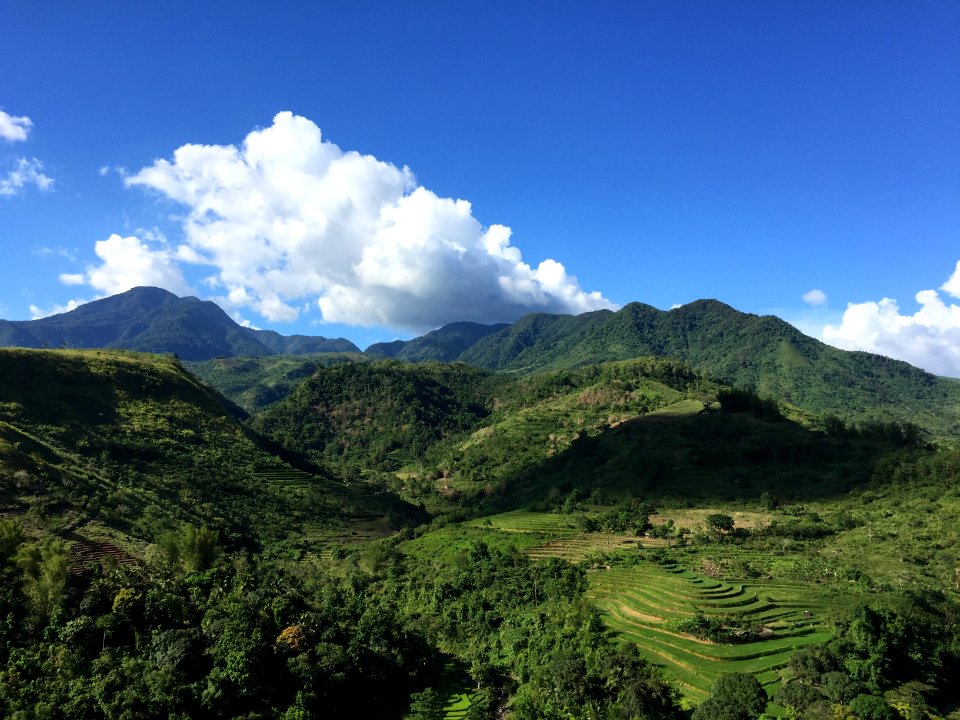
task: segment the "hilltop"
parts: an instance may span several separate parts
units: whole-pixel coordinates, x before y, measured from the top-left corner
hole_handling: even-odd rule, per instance
[[[900,361],[868,353],[839,350],[807,336],[777,317],[742,313],[716,300],[700,300],[666,312],[635,302],[616,312],[603,311],[577,316],[533,314],[500,331],[484,337],[460,356],[459,360],[491,370],[525,373],[649,355],[679,359],[695,370],[721,382],[784,401],[810,412],[834,415],[847,419],[890,420],[916,423],[941,437],[960,438],[960,380],[938,377]]]
[[[789,405],[730,389],[673,360],[647,357],[513,377],[460,364],[378,362],[319,367],[288,396],[251,417],[250,426],[335,473],[384,483],[414,502],[424,502],[439,510],[459,507],[470,513],[514,509],[576,490],[586,496],[598,489],[612,498],[639,495],[670,503],[685,501],[710,502],[734,496],[756,502],[763,493],[796,500],[839,495],[870,480],[872,469],[884,452],[925,446],[911,427],[891,422],[850,425],[809,414]],[[721,412],[717,397],[746,398],[730,412]]]
[[[364,351],[366,355],[382,358],[392,358],[409,362],[435,361],[440,362],[453,362],[484,337],[508,328],[509,324],[486,325],[470,322],[454,322],[409,341],[396,341],[373,344]]]
[[[353,352],[327,352],[303,355],[288,354],[268,356],[231,358],[222,357],[204,361],[184,361],[183,366],[192,374],[217,390],[248,413],[253,414],[284,398],[304,380],[321,368],[343,363],[363,363],[373,361],[369,355]]]
[[[180,298],[166,290],[150,287],[137,287],[123,293],[82,305],[71,311],[32,321],[0,321],[0,346],[35,348],[107,348],[159,353],[172,353],[185,360],[205,360],[220,356],[258,356],[285,353],[333,352],[360,352],[356,346],[344,339],[329,340],[323,337],[283,336],[271,331],[254,330],[237,324],[215,303],[191,297]]]

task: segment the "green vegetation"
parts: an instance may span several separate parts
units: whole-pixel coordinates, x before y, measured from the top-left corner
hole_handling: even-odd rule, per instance
[[[229,543],[263,542],[324,532],[330,536],[342,531],[345,523],[390,515],[399,526],[405,517],[417,518],[416,510],[386,494],[376,495],[361,488],[351,491],[330,475],[299,472],[266,450],[267,446],[227,412],[217,395],[191,377],[174,358],[113,351],[49,351],[0,349],[0,512],[19,519],[32,532],[43,532],[82,542],[105,541],[116,543],[135,556],[165,533],[185,525],[205,525],[222,534]],[[299,482],[286,484],[292,472]]]
[[[902,362],[866,353],[840,351],[804,335],[777,317],[745,314],[714,300],[700,300],[666,312],[638,303],[630,303],[616,313],[605,311],[577,316],[529,315],[501,331],[481,339],[458,359],[480,367],[524,373],[646,356],[675,358],[708,376],[820,415],[833,415],[845,419],[912,422],[939,437],[960,437],[960,381],[937,377]]]
[[[526,374],[498,374],[461,364],[412,364],[335,355],[210,361],[198,367],[254,413],[250,418],[184,370],[177,358],[124,352],[0,350],[0,716],[15,718],[555,718],[731,718],[769,716],[831,720],[946,717],[958,701],[950,679],[960,674],[960,453],[912,424],[925,416],[847,417],[816,415],[746,382],[733,389],[671,359],[641,358]],[[618,313],[580,317],[578,348]],[[531,348],[538,333],[561,332],[565,321],[542,315],[527,323]]]
[[[713,684],[709,697],[697,707],[692,716],[693,720],[749,720],[759,717],[766,707],[767,701],[766,695],[757,679],[751,674],[736,672],[720,676]]]
[[[409,362],[453,362],[465,351],[482,338],[508,327],[506,324],[486,325],[469,322],[455,322],[410,341],[399,341],[373,344],[364,351],[366,355],[376,358],[392,358]]]
[[[409,365],[394,361],[379,361],[369,364],[342,364],[320,369],[285,399],[253,418],[252,426],[284,446],[344,475],[356,477],[378,471],[396,471],[421,459],[428,448],[444,438],[472,429],[480,419],[489,414],[493,388],[507,381],[492,374],[463,365]]]
[[[690,402],[698,409],[713,398],[717,385],[701,380],[685,366],[665,360],[642,359],[515,379],[478,370],[465,365],[411,364],[388,361],[321,368],[285,399],[252,418],[252,427],[333,471],[350,476],[378,479],[415,502],[469,505],[476,511],[478,504],[500,508],[543,497],[543,487],[524,476],[578,443],[627,420]]]
[[[305,355],[282,355],[236,358],[218,358],[204,361],[183,363],[185,368],[248,413],[253,414],[286,397],[304,380],[321,368],[340,363],[367,362],[369,357],[359,353],[326,352],[321,354]]]
[[[771,686],[781,681],[777,672],[800,647],[830,639],[831,631],[823,623],[825,611],[838,607],[837,602],[821,589],[783,581],[726,582],[698,575],[673,564],[662,565],[652,561],[595,571],[591,575],[591,592],[611,626],[636,644],[644,656],[663,665],[669,676],[679,681],[684,691],[693,700],[703,700],[712,681],[729,672],[747,672]]]

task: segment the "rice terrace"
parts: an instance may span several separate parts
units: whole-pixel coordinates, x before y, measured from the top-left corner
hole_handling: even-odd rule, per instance
[[[663,668],[667,675],[679,683],[686,699],[694,704],[707,697],[713,680],[727,672],[744,672],[757,676],[771,696],[790,674],[787,660],[801,647],[827,642],[832,636],[829,621],[835,611],[845,608],[852,601],[829,589],[804,583],[751,579],[720,579],[690,570],[700,555],[686,548],[669,546],[668,540],[597,532],[579,533],[568,515],[515,511],[472,522],[472,527],[493,529],[509,535],[534,536],[541,542],[523,547],[523,553],[536,560],[555,558],[588,566],[589,595],[601,610],[605,622],[625,641],[636,643],[646,658]],[[724,643],[697,634],[712,621],[715,626],[732,625],[743,630],[730,632]],[[718,567],[706,561],[700,562],[715,573]],[[688,518],[690,513],[671,513]],[[696,624],[701,616],[708,622]]]

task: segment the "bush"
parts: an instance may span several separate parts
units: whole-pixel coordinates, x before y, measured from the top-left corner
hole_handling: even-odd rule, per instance
[[[877,696],[861,694],[854,698],[850,703],[850,707],[854,714],[862,720],[895,720],[896,715],[893,709],[881,698]]]
[[[776,703],[794,710],[799,714],[804,712],[809,706],[818,701],[823,699],[821,693],[811,686],[795,682],[783,686],[775,693],[774,700]]]
[[[776,420],[783,419],[778,404],[774,399],[763,398],[756,394],[749,391],[739,389],[719,390],[717,396],[722,411],[734,413],[739,412],[752,412],[756,417]]]
[[[766,707],[767,697],[763,688],[754,676],[744,673],[732,673],[723,675],[713,683],[710,696],[693,711],[692,720],[753,720],[761,715]]]

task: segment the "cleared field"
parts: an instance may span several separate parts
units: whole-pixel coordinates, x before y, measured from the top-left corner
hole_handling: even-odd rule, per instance
[[[534,512],[523,510],[515,510],[470,521],[467,525],[478,528],[498,530],[510,533],[530,533],[559,537],[580,534],[570,516],[557,513]]]
[[[479,695],[470,691],[441,689],[439,692],[439,700],[443,707],[438,710],[443,714],[438,716],[446,720],[462,720],[467,717],[468,710],[474,701]],[[404,720],[413,720],[415,714],[408,714],[404,716]],[[422,717],[422,715],[418,715],[415,717]]]
[[[721,512],[721,510],[708,508],[701,508],[697,509],[664,509],[650,516],[650,522],[654,525],[663,524],[669,520],[673,521],[675,525],[692,529],[707,526],[706,517],[711,514]],[[735,510],[728,513],[733,519],[735,527],[739,528],[754,529],[769,525],[773,515],[768,512],[754,512]]]
[[[479,695],[469,692],[452,692],[444,698],[446,704],[444,708],[444,718],[447,720],[460,720],[466,717],[469,709],[474,700]]]
[[[634,536],[598,532],[586,533],[581,532],[574,536],[548,541],[540,545],[525,550],[526,554],[533,559],[544,559],[554,557],[576,563],[587,559],[596,554],[641,547],[665,547],[668,541]]]
[[[436,717],[446,720],[463,720],[467,715],[469,709],[481,696],[473,690],[463,669],[453,662],[448,662],[438,685],[435,689],[437,704],[433,707],[437,713]],[[423,717],[423,715],[412,712],[404,715],[404,720],[411,720],[415,717]]]
[[[629,535],[598,532],[586,533],[578,529],[569,515],[557,513],[541,513],[520,510],[487,517],[467,523],[472,527],[489,530],[496,530],[505,533],[536,536],[542,542],[524,547],[523,552],[533,559],[557,558],[576,563],[596,554],[639,547],[666,547],[666,541]]]

